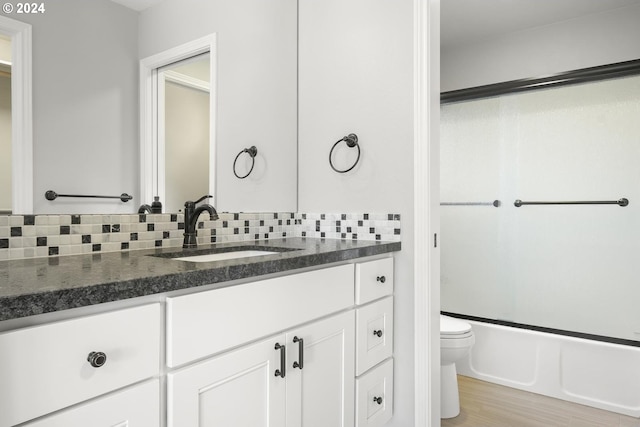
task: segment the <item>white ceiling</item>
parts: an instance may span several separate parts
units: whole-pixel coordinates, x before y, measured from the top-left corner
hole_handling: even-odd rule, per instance
[[[122,5],[129,8],[137,11],[141,11],[163,1],[164,0],[111,0],[114,2]]]
[[[499,35],[567,20],[586,15],[636,4],[640,4],[640,0],[441,0],[441,46],[445,48],[475,40],[491,38]],[[134,10],[140,11],[162,2],[164,0],[111,0]]]
[[[545,25],[604,11],[636,4],[640,4],[640,0],[441,0],[441,46],[445,48],[475,40],[491,38],[507,33]]]

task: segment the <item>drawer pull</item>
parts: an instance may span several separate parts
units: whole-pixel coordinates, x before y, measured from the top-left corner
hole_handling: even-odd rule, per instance
[[[376,278],[376,282],[377,281],[384,284],[386,281],[386,277],[384,276],[379,276]]]
[[[275,376],[278,376],[285,379],[286,356],[285,351],[285,345],[281,345],[277,342],[275,345],[275,350],[280,350],[280,369],[276,369],[275,374]]]
[[[383,333],[383,331],[381,330],[375,330],[373,331],[373,335],[374,335],[378,337],[382,337]]]
[[[382,404],[383,400],[383,398],[381,397],[375,397],[374,396],[373,401],[376,403],[380,405]]]
[[[298,343],[299,358],[299,362],[295,361],[292,366],[295,368],[303,369],[303,363],[304,353],[303,355],[304,347],[304,343],[303,338],[299,338],[296,336],[294,336],[293,341],[294,343]]]
[[[105,353],[103,352],[92,352],[88,354],[87,360],[91,365],[92,367],[99,368],[103,366],[106,362],[107,361],[107,357]]]

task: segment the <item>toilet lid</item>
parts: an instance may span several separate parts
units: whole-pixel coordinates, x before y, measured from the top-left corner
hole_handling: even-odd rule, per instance
[[[460,335],[468,333],[471,329],[471,325],[467,322],[461,319],[453,318],[448,316],[440,315],[440,326],[441,336],[446,335]]]

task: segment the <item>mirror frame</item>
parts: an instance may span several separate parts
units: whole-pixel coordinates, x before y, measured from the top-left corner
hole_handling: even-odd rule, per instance
[[[164,177],[160,178],[159,161],[163,160],[164,150],[159,148],[159,142],[163,137],[158,128],[158,82],[157,69],[167,65],[205,53],[210,52],[210,91],[213,95],[210,99],[210,154],[209,163],[214,169],[214,173],[210,173],[209,191],[214,196],[211,202],[215,205],[217,194],[215,174],[216,142],[216,96],[217,90],[216,81],[216,34],[214,33],[140,60],[140,197],[141,203],[150,203],[154,196],[160,196],[163,203],[165,198]]]
[[[33,214],[33,157],[32,96],[32,26],[0,15],[0,33],[11,37],[12,61],[11,93],[12,99],[12,138],[11,142],[12,150],[12,214]]]

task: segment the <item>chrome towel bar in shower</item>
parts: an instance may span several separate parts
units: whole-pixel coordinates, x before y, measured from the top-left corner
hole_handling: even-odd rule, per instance
[[[518,199],[514,201],[514,206],[519,207],[526,205],[584,205],[607,204],[615,204],[621,207],[627,207],[630,201],[626,198],[622,198],[614,201],[523,201]]]
[[[440,205],[443,206],[491,206],[498,207],[502,204],[499,200],[495,200],[491,202],[441,202]]]
[[[114,196],[92,195],[77,195],[63,194],[59,194],[52,190],[48,190],[45,194],[45,198],[50,201],[54,200],[59,197],[87,198],[94,198],[115,199],[119,199],[123,202],[127,202],[134,197],[126,193],[123,193],[119,196]]]

